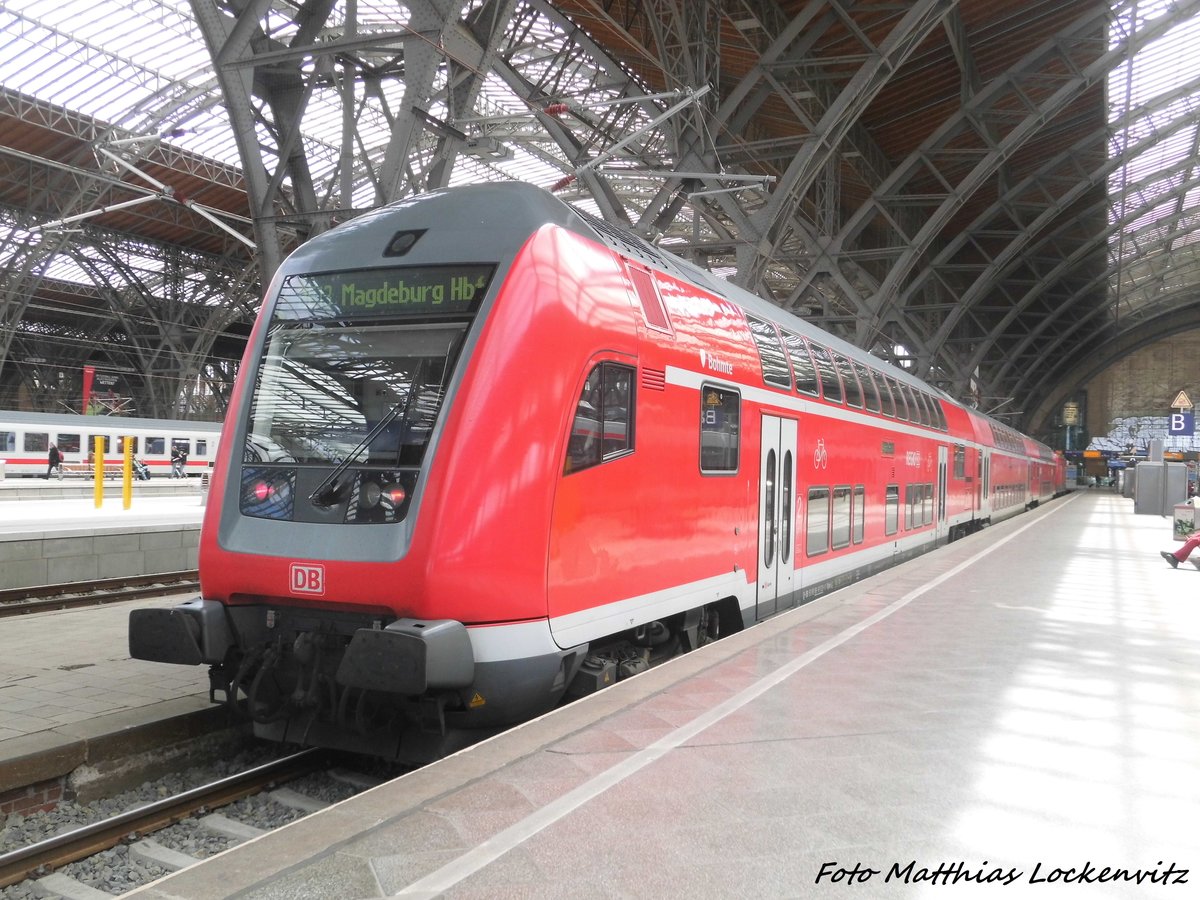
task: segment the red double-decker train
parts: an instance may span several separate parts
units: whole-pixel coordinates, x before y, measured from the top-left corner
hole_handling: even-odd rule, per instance
[[[133,657],[209,667],[213,693],[255,719],[257,733],[276,740],[351,749],[393,758],[437,754],[461,730],[497,728],[529,717],[669,656],[744,627],[1055,496],[1063,487],[1063,461],[1045,446],[964,406],[906,373],[710,274],[527,185],[495,184],[448,189],[383,207],[308,242],[285,262],[269,287],[225,422],[201,538],[201,597],[172,609],[136,610],[129,621]]]

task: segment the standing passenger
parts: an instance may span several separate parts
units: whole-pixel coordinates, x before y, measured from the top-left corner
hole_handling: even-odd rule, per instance
[[[48,469],[45,477],[48,481],[51,473],[57,468],[60,481],[63,477],[62,464],[62,457],[59,450],[55,444],[51,444],[49,448],[48,459]]]

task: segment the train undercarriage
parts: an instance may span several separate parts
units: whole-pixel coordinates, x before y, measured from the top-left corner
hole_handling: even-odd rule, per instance
[[[519,660],[476,664],[467,628],[458,622],[403,619],[386,622],[377,617],[285,607],[227,606],[198,599],[171,609],[137,611],[131,619],[130,646],[133,657],[173,663],[208,664],[210,700],[227,705],[239,718],[251,721],[256,735],[272,741],[347,750],[410,763],[428,762],[519,722],[592,693],[743,627],[735,598],[664,618],[589,644]]]

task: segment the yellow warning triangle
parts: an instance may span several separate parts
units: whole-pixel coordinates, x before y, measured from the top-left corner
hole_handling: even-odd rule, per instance
[[[1193,405],[1185,391],[1181,390],[1176,397],[1171,405],[1172,408],[1192,408]]]

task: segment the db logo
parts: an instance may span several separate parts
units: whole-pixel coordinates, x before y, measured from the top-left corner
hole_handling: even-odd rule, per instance
[[[323,565],[292,563],[290,570],[290,587],[293,592],[323,595],[325,590],[325,571]]]

